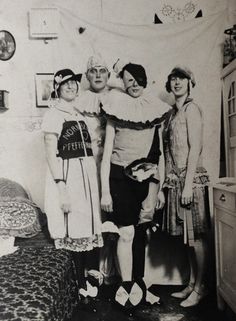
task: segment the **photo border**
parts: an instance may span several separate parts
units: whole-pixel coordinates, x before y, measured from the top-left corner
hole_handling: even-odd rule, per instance
[[[49,107],[48,106],[48,101],[50,97],[50,95],[53,90],[53,79],[54,73],[36,73],[35,77],[35,81],[36,101],[36,107],[41,108]],[[45,89],[44,83],[44,82],[50,87],[46,88]],[[45,93],[46,93],[46,97],[48,97],[46,100],[44,97]],[[47,90],[46,92],[44,91]]]

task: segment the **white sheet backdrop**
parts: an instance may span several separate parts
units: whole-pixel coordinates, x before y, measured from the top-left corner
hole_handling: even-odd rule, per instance
[[[54,45],[55,54],[54,69],[70,65],[77,71],[85,71],[87,58],[91,54],[99,52],[103,55],[111,69],[117,58],[127,59],[134,62],[143,64],[147,70],[149,83],[153,84],[153,88],[159,93],[161,98],[169,100],[164,88],[167,75],[176,64],[184,64],[189,66],[195,74],[197,85],[191,94],[203,109],[205,118],[204,145],[204,161],[212,179],[218,178],[219,168],[220,110],[220,101],[221,87],[220,78],[222,66],[222,56],[221,47],[223,39],[223,32],[227,14],[226,10],[201,18],[173,24],[153,24],[138,26],[126,25],[104,22],[89,23],[81,18],[75,11],[69,10],[64,7],[60,7],[61,15],[61,30],[60,37]],[[81,26],[86,27],[84,33],[80,34],[77,29]],[[69,43],[72,50],[66,50],[65,45]],[[111,82],[115,79],[111,76]]]

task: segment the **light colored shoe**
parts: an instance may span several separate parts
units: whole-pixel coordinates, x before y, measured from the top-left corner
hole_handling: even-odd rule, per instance
[[[188,286],[181,291],[172,293],[171,296],[175,298],[181,299],[185,299],[186,298],[190,295],[193,290],[193,286],[192,284],[188,284]]]
[[[146,296],[146,302],[152,304],[150,305],[159,304],[161,303],[161,300],[159,296],[155,295],[148,290],[147,289]]]
[[[87,289],[87,296],[92,297],[90,298],[95,298],[97,296],[98,292],[98,288],[96,286],[92,286],[88,281],[86,281]]]
[[[79,292],[79,295],[82,295],[85,299],[87,297],[88,293],[88,291],[86,289],[82,288],[80,288],[78,292]]]
[[[186,299],[180,303],[180,306],[186,308],[195,306],[199,304],[199,303],[208,293],[205,288],[200,291],[202,292],[198,292],[195,290],[193,290],[190,295],[189,295],[187,299]]]
[[[88,271],[88,276],[90,276],[93,280],[93,284],[91,285],[101,286],[103,282],[103,274],[101,272],[94,269],[92,269]],[[92,283],[92,280],[90,280],[88,281]]]

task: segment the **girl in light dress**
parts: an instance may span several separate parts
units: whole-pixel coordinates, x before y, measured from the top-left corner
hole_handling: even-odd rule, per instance
[[[71,251],[76,270],[79,293],[80,297],[85,303],[89,297],[96,297],[98,290],[91,281],[93,278],[88,279],[86,273],[88,256],[93,256],[93,250],[103,246],[103,241],[101,233],[100,204],[98,189],[97,174],[96,165],[91,145],[91,138],[84,115],[77,108],[77,96],[81,74],[75,74],[71,69],[63,69],[55,73],[54,77],[52,98],[56,100],[55,104],[46,112],[43,120],[42,129],[44,133],[45,149],[48,168],[47,171],[45,193],[45,210],[48,220],[48,226],[50,234],[53,239],[57,249],[64,249]]]

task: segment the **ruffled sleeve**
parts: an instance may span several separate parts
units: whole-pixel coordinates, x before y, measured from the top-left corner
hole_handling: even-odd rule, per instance
[[[119,126],[125,127],[140,128],[145,128],[152,127],[160,123],[164,120],[168,113],[171,108],[170,106],[162,101],[156,96],[148,92],[144,93],[141,97],[134,98],[122,91],[117,89],[115,89],[110,91],[110,93],[104,97],[101,98],[102,105],[101,109],[103,114],[109,119],[119,124]]]

